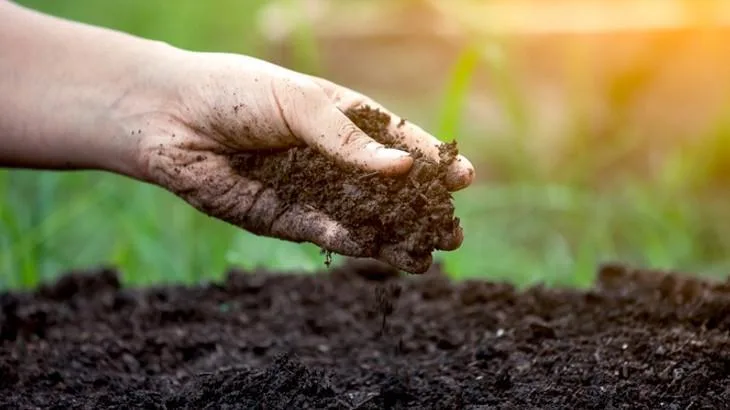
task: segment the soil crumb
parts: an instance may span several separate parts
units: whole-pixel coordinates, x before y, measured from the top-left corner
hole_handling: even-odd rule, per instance
[[[391,117],[371,107],[362,107],[344,113],[367,135],[386,146],[410,152],[415,161],[411,170],[405,175],[388,177],[337,164],[329,158],[310,147],[299,147],[282,150],[238,154],[232,160],[234,167],[243,175],[261,182],[273,189],[286,204],[302,204],[323,212],[341,223],[352,232],[354,239],[373,252],[383,245],[402,243],[414,257],[430,254],[436,249],[439,238],[450,237],[459,225],[459,219],[455,217],[452,196],[445,184],[446,170],[459,153],[456,142],[444,144],[440,149],[440,162],[432,161],[420,151],[405,146],[395,134],[389,132]]]
[[[727,409],[730,402],[730,282],[705,282],[676,273],[643,271],[619,265],[603,266],[592,289],[581,291],[536,287],[520,290],[506,284],[472,280],[454,283],[436,266],[421,276],[363,275],[362,265],[349,269],[346,265],[313,276],[231,270],[223,281],[204,285],[128,289],[117,286],[123,279],[112,268],[72,273],[34,291],[0,294],[0,408],[117,409],[497,409],[629,408],[634,409]],[[383,312],[373,308],[373,288],[400,289],[396,307],[388,316],[388,332],[382,335]]]

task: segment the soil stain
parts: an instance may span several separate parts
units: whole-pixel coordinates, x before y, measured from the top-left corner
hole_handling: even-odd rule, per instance
[[[342,265],[316,275],[291,275],[231,270],[222,282],[190,287],[179,286],[131,289],[118,286],[124,280],[112,269],[72,273],[33,292],[0,294],[0,408],[27,409],[35,408],[282,409],[478,409],[627,408],[640,409],[728,408],[730,401],[730,282],[703,282],[677,273],[643,271],[610,264],[601,268],[594,288],[585,291],[533,288],[518,290],[506,284],[477,281],[452,282],[435,266],[421,276],[393,275],[390,269],[377,273],[378,265]],[[373,288],[400,289],[396,308],[389,313],[387,331],[383,336],[383,312],[373,308]]]
[[[368,136],[388,147],[410,152],[415,164],[407,174],[398,176],[384,176],[374,172],[368,173],[350,166],[343,166],[311,147],[297,147],[284,150],[261,151],[238,154],[232,158],[233,167],[247,177],[261,182],[273,189],[285,204],[301,204],[320,211],[343,224],[351,232],[354,240],[375,256],[380,247],[391,244],[402,244],[409,253],[415,257],[432,254],[441,238],[450,238],[459,226],[459,219],[455,217],[452,196],[444,184],[448,167],[459,154],[456,142],[441,145],[439,162],[431,160],[420,151],[405,146],[398,136],[389,132],[390,116],[372,108],[363,107],[344,112]]]

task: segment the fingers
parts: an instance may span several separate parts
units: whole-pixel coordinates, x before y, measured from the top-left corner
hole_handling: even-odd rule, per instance
[[[399,150],[388,148],[377,142],[368,136],[362,131],[345,115],[332,104],[320,112],[321,120],[313,119],[312,130],[320,130],[325,133],[325,137],[315,137],[313,144],[318,146],[324,151],[343,162],[351,164],[365,171],[376,171],[388,175],[400,174],[409,170],[413,163],[413,159],[409,153]]]
[[[308,242],[313,243],[325,249],[344,256],[357,257],[376,257],[396,268],[414,274],[423,273],[429,269],[433,261],[431,254],[415,255],[407,251],[405,243],[386,245],[379,249],[369,249],[353,240],[347,229],[320,212],[299,205],[295,205],[280,214],[271,226],[268,235],[277,238],[294,242]],[[451,235],[440,239],[438,248],[442,250],[453,250],[459,247],[463,239],[463,234],[460,228]],[[263,221],[267,221],[271,212],[262,212],[260,217]],[[264,208],[253,206],[250,212],[258,212]],[[252,214],[251,218],[258,218]]]
[[[271,223],[268,231],[257,231],[260,234],[294,242],[309,242],[328,250],[344,256],[357,257],[376,257],[396,268],[414,274],[423,273],[429,269],[432,264],[432,254],[418,255],[411,254],[407,251],[404,243],[390,245],[386,245],[379,249],[368,249],[354,241],[347,229],[320,212],[299,205],[295,205],[281,212]],[[244,227],[249,230],[263,226],[267,226],[275,212],[268,210],[273,208],[282,209],[275,201],[275,197],[264,193],[251,208],[246,220],[249,225]],[[444,249],[458,247],[462,239],[459,232],[444,242]]]
[[[310,242],[330,251],[346,256],[377,258],[403,271],[414,273],[426,272],[432,263],[431,254],[416,255],[408,253],[405,244],[389,245],[380,248],[366,246],[355,241],[348,230],[322,213],[306,205],[294,204],[289,206],[279,199],[274,190],[265,188],[261,182],[242,177],[231,167],[228,159],[220,155],[177,148],[169,146],[155,151],[149,159],[155,182],[174,193],[202,212],[255,234],[295,242]],[[438,243],[441,249],[453,249],[459,246],[463,238],[460,231],[452,237],[444,238]]]
[[[271,226],[270,235],[281,239],[296,242],[311,242],[327,250],[346,256],[360,256],[372,254],[362,246],[351,239],[349,233],[346,229],[323,214],[314,210],[308,210],[304,207],[296,205],[281,214]]]
[[[295,205],[284,210],[272,190],[264,190],[250,208],[244,218],[242,227],[254,233],[294,242],[309,242],[328,250],[344,256],[359,257],[369,257],[374,256],[398,269],[415,274],[425,273],[432,264],[432,254],[414,255],[407,251],[404,244],[386,245],[379,249],[368,249],[354,241],[348,231],[342,226],[316,210],[310,210],[303,206]],[[449,238],[443,245],[447,248],[454,247],[456,242],[460,243],[460,239]]]
[[[354,166],[365,171],[382,173],[388,175],[404,173],[412,166],[413,158],[406,152],[385,147],[368,136],[361,130],[341,111],[334,105],[323,89],[313,83],[311,85],[301,84],[294,86],[281,85],[274,89],[274,100],[292,132],[307,143],[340,162]]]
[[[386,245],[379,249],[369,249],[353,240],[349,232],[342,226],[320,212],[297,204],[284,210],[271,190],[265,190],[258,198],[248,211],[243,223],[243,228],[255,233],[293,242],[309,242],[328,250],[344,256],[359,257],[376,257],[398,269],[414,274],[424,273],[432,264],[432,257],[430,253],[423,255],[415,255],[407,251],[405,243]],[[438,245],[444,249],[454,249],[460,245],[463,238],[460,230],[453,235],[445,239]]]
[[[229,219],[239,220],[240,226],[253,233],[261,235],[269,235],[272,226],[282,212],[281,205],[274,190],[270,189],[262,189],[259,193],[252,205],[244,214],[234,215]]]
[[[397,115],[391,114],[393,121],[391,121],[390,130],[393,133],[400,136],[404,145],[413,150],[417,149],[436,162],[440,162],[439,149],[444,143],[424,130],[420,127],[414,124],[401,119]],[[448,189],[453,192],[466,188],[473,182],[475,175],[475,171],[473,165],[467,158],[460,154],[449,166],[445,183]]]
[[[324,89],[329,98],[340,110],[344,111],[366,105],[391,115],[391,120],[389,128],[390,132],[400,136],[403,144],[411,150],[417,149],[433,160],[439,163],[439,147],[444,143],[418,126],[405,120],[394,114],[378,103],[354,91],[326,80],[314,78],[317,83]],[[472,184],[475,178],[475,170],[473,165],[464,155],[458,155],[455,161],[449,166],[448,175],[445,182],[449,190],[453,192],[463,189]]]
[[[310,242],[330,251],[347,256],[358,256],[369,253],[364,247],[352,240],[347,230],[320,212],[298,205],[288,206],[281,201],[273,189],[262,187],[260,183],[237,176],[234,186],[217,197],[203,200],[208,203],[208,213],[221,219],[234,224],[254,234],[295,242]]]
[[[245,215],[230,215],[228,220],[238,220],[241,227],[256,234],[294,242],[309,242],[329,251],[345,256],[358,257],[370,257],[374,256],[398,269],[414,274],[424,273],[432,264],[432,254],[415,255],[407,251],[405,243],[384,246],[379,249],[369,249],[353,240],[347,229],[320,212],[298,205],[284,208],[272,190],[266,189],[258,195],[253,204],[247,210]],[[439,243],[439,248],[443,250],[453,250],[460,246],[463,236],[460,230],[451,236],[443,238]]]

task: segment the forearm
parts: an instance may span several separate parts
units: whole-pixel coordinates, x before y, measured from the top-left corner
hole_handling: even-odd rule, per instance
[[[135,176],[137,140],[133,127],[143,127],[145,123],[135,123],[136,118],[142,121],[145,112],[156,109],[155,104],[162,104],[154,67],[161,53],[169,53],[171,48],[163,44],[104,29],[71,22],[40,14],[5,1],[0,0],[0,166],[46,169],[100,169]]]

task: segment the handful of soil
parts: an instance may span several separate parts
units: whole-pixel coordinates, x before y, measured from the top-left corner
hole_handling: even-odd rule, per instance
[[[440,238],[450,236],[459,227],[459,219],[455,217],[452,196],[444,183],[447,169],[459,153],[455,142],[442,145],[440,152],[440,162],[436,163],[419,151],[410,149],[401,143],[400,137],[389,133],[390,116],[370,107],[364,107],[344,112],[363,132],[385,146],[410,152],[415,164],[407,174],[394,177],[365,172],[350,166],[343,166],[310,147],[297,147],[284,150],[254,152],[237,155],[233,160],[234,167],[244,176],[257,180],[273,189],[285,204],[303,204],[328,215],[349,230],[354,240],[373,251],[384,245],[403,243],[407,251],[414,256],[428,255],[434,251]]]

